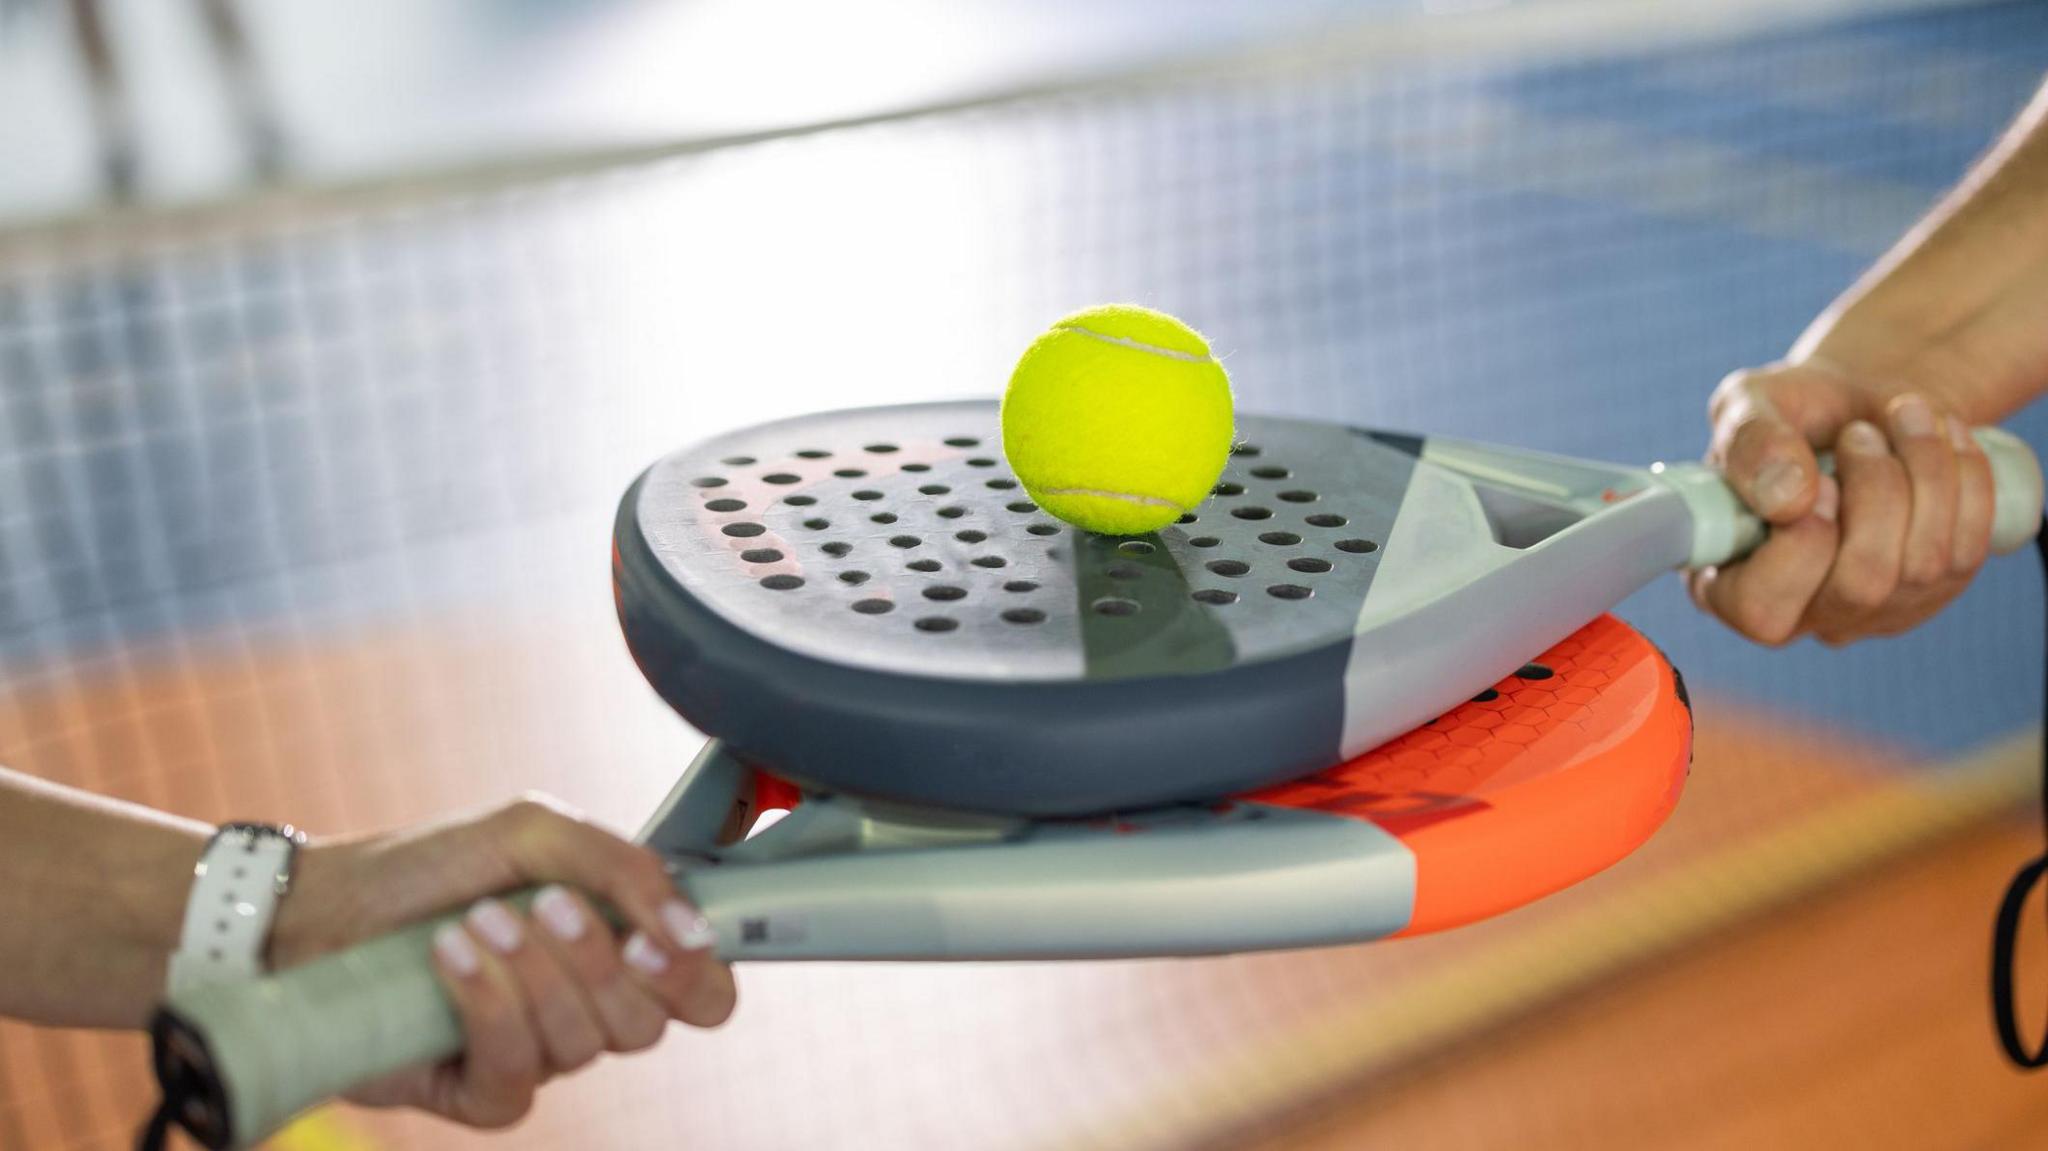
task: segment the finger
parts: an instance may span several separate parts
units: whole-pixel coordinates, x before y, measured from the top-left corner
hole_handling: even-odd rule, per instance
[[[1893,456],[1883,434],[1873,424],[1858,420],[1846,426],[1836,444],[1836,478],[1842,494],[1840,542],[1825,583],[1815,601],[1810,622],[1817,635],[1827,642],[1838,643],[1867,634],[1879,611],[1897,591],[1903,543],[1911,510],[1909,481],[1903,463]]]
[[[1759,395],[1746,395],[1721,405],[1722,416],[1717,428],[1714,452],[1725,475],[1744,503],[1768,522],[1786,525],[1808,515],[1818,494],[1820,474],[1812,449],[1799,430],[1780,416],[1773,405]]]
[[[1904,538],[1899,577],[1904,586],[1927,590],[1944,581],[1952,571],[1957,489],[1954,449],[1941,427],[1941,419],[1923,396],[1910,393],[1895,398],[1888,406],[1887,415],[1891,431],[1893,452],[1903,463],[1911,486],[1910,515]]]
[[[535,922],[541,925],[547,943],[586,997],[602,1028],[606,1049],[622,1052],[642,1050],[659,1040],[670,1018],[663,1004],[629,975],[621,958],[619,943],[588,903],[564,887],[552,884],[537,894],[533,904]],[[670,963],[669,952],[635,932],[629,946],[637,956],[642,948],[651,951],[655,962],[663,967]]]
[[[675,886],[658,856],[538,798],[528,798],[504,810],[497,819],[502,841],[514,867],[527,882],[564,884],[590,894],[617,911],[633,927],[672,951],[700,949],[713,942],[709,925],[697,911],[678,897]]]
[[[529,1109],[542,1072],[542,1051],[528,1022],[515,977],[459,924],[450,922],[435,931],[432,948],[435,968],[461,1023],[465,1039],[465,1052],[455,1075],[437,1078],[431,1108],[459,1121],[481,1127],[503,1127],[518,1121]]]
[[[1797,636],[1809,605],[1828,574],[1838,542],[1837,515],[1839,491],[1833,478],[1821,479],[1813,506],[1814,513],[1793,523],[1777,526],[1763,543],[1742,562],[1695,572],[1690,583],[1696,602],[1744,636],[1767,645],[1782,645]]]
[[[1931,618],[1967,586],[1970,577],[1952,575],[1935,584],[1916,589],[1903,588],[1863,631],[1863,635],[1880,636],[1898,635],[1917,627]]]
[[[1949,430],[1957,467],[1957,500],[1951,566],[1953,574],[1968,576],[1974,574],[1988,556],[1996,502],[1995,485],[1989,463],[1967,427],[1960,420],[1950,419]]]
[[[525,922],[504,903],[488,899],[476,903],[464,918],[470,934],[494,952],[517,981],[532,1028],[538,1034],[548,1072],[568,1072],[586,1065],[605,1049],[605,1036],[594,1010],[554,952],[544,943],[534,944]]]
[[[645,942],[638,935],[629,941],[625,956],[644,987],[660,1002],[671,1017],[699,1027],[716,1027],[730,1017],[736,1001],[736,990],[730,967],[720,962],[707,950],[687,951],[673,961],[660,964],[641,962],[653,957],[639,945]]]

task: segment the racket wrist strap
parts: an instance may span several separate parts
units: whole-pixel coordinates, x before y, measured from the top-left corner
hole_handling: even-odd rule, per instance
[[[2029,894],[2048,872],[2048,853],[2044,853],[2020,869],[2010,884],[1995,919],[1990,982],[1992,1012],[2002,1048],[2015,1067],[2031,1070],[2048,1066],[2048,1034],[2038,1046],[2029,1047],[2022,1033],[2016,996],[2017,942]],[[2048,680],[2044,680],[2043,720],[2041,756],[2042,784],[2041,802],[2044,831],[2048,831]],[[2044,591],[2048,591],[2048,518],[2044,518],[2036,542],[2043,569]],[[2044,669],[2048,669],[2048,635],[2044,635]]]

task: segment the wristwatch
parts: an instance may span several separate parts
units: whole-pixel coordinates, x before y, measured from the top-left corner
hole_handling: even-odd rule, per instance
[[[169,958],[166,989],[172,994],[207,984],[252,978],[265,970],[263,957],[279,903],[290,887],[297,850],[306,840],[305,834],[291,826],[240,822],[220,825],[194,866],[194,879],[186,907],[178,949]]]

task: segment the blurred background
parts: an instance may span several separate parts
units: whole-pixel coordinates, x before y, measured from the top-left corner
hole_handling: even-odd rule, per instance
[[[2048,73],[2048,5],[1897,0],[1091,0],[693,2],[508,0],[0,0],[0,763],[207,819],[277,818],[327,833],[395,825],[541,788],[630,830],[702,742],[642,684],[615,632],[605,562],[614,500],[655,455],[727,427],[826,406],[996,394],[1028,338],[1068,309],[1130,299],[1188,318],[1226,355],[1243,409],[1478,438],[1635,463],[1702,452],[1706,393],[1725,371],[1770,359],[1965,168]],[[955,1148],[2039,1147],[2048,1137],[2048,1088],[2004,1069],[1982,999],[1991,912],[2010,868],[2038,850],[2020,822],[2042,692],[2040,575],[2019,560],[1993,564],[1960,603],[1914,635],[1843,650],[1753,648],[1695,615],[1674,578],[1623,606],[1693,683],[1700,736],[1692,784],[1671,825],[1641,854],[1571,893],[1447,937],[1279,956],[1080,965],[818,966],[745,969],[736,1020],[552,1088],[525,1127],[495,1137],[335,1106],[274,1140],[303,1151],[462,1147]],[[0,1149],[124,1147],[150,1101],[142,1040],[0,1025]],[[2048,447],[2048,412],[2026,411],[2013,428]]]

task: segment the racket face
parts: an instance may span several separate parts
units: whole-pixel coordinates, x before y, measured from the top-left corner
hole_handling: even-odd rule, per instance
[[[1368,822],[1393,837],[1414,860],[1413,896],[1403,935],[1442,930],[1499,914],[1579,882],[1625,857],[1657,831],[1677,803],[1690,767],[1692,716],[1681,677],[1643,636],[1611,616],[1603,615],[1443,717],[1323,772],[1244,795],[1240,800]]]
[[[1226,471],[1209,501],[1164,531],[1127,540],[1083,534],[1035,508],[1001,458],[996,405],[972,401],[827,413],[736,431],[657,461],[625,495],[614,539],[614,587],[628,644],[652,684],[682,715],[753,763],[816,787],[961,810],[1041,816],[1082,814],[1211,797],[1316,771],[1440,713],[1625,595],[1567,570],[1554,579],[1585,601],[1561,613],[1505,595],[1499,578],[1536,549],[1500,543],[1506,520],[1474,497],[1471,480],[1428,462],[1425,441],[1305,421],[1244,417]]]

